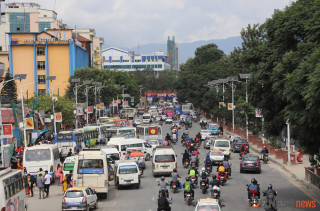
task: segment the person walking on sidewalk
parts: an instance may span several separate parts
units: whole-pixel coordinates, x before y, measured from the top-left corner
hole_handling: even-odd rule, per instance
[[[45,172],[44,181],[44,190],[46,194],[46,197],[49,197],[50,193],[49,195],[49,190],[52,179],[52,176],[49,174],[48,173],[47,169]]]
[[[39,199],[41,199],[41,194],[42,192],[42,196],[43,200],[45,198],[44,191],[44,184],[43,180],[44,180],[41,173],[40,172],[39,177],[37,177],[36,183],[39,190]]]

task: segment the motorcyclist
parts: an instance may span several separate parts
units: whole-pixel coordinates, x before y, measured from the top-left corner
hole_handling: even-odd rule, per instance
[[[221,161],[217,169],[218,174],[217,175],[218,181],[220,178],[221,173],[224,173],[225,171],[225,167],[224,167],[222,162]]]
[[[160,211],[164,210],[167,211],[171,211],[171,207],[169,206],[169,202],[166,196],[166,192],[164,191],[162,191],[161,194],[161,196],[158,200],[158,209],[156,210]]]
[[[228,158],[224,158],[224,159],[223,163],[222,163],[225,168],[225,171],[229,173],[229,176],[231,176],[231,166],[227,159]]]
[[[216,175],[213,175],[212,177],[212,181],[210,181],[211,188],[210,189],[210,194],[212,195],[214,189],[217,189],[220,195],[221,190],[220,192],[220,184],[219,179],[218,181]]]
[[[189,169],[188,173],[190,178],[195,177],[196,178],[195,182],[197,185],[198,177],[197,175],[199,175],[199,172],[196,170],[198,169],[192,168],[190,169]]]
[[[204,167],[203,167],[201,172],[200,173],[201,180],[205,180],[207,185],[208,183],[209,185],[209,181],[208,176],[209,176],[207,172],[206,172]]]
[[[198,149],[196,149],[192,152],[194,153],[197,158],[200,153]]]
[[[169,183],[165,181],[165,177],[163,175],[161,178],[161,181],[158,181],[158,185],[160,186],[160,191],[159,192],[160,194],[163,189],[166,193],[168,195],[165,197],[169,197],[169,195],[168,191],[167,186],[169,186]]]
[[[191,144],[189,148],[189,152],[192,153],[193,153],[194,149],[195,151],[194,144],[193,145],[192,141],[189,141],[191,142]]]
[[[178,173],[176,168],[174,168],[172,173],[171,174],[171,180],[170,187],[172,187],[173,183],[176,183],[179,188],[180,188],[180,183],[178,179],[179,178],[181,178],[180,174]]]
[[[212,162],[210,158],[210,156],[208,153],[204,161],[205,165],[206,166],[210,165],[210,173],[212,170]]]
[[[265,146],[264,146],[261,151],[261,159],[263,160],[264,159],[264,155],[269,153],[269,151],[267,147]]]
[[[190,162],[190,155],[186,149],[183,155],[182,162],[183,165],[186,160],[187,158]]]
[[[193,161],[196,165],[197,168],[198,166],[198,159],[192,151],[192,157],[191,155],[190,162],[193,163]]]
[[[189,177],[186,177],[186,181],[183,185],[184,189],[185,187],[184,196],[184,200],[186,200],[186,194],[187,192],[191,192],[191,195],[193,199],[194,197],[194,192],[193,187],[194,189],[194,184],[190,181]]]
[[[254,178],[251,179],[251,184],[249,185],[247,189],[248,191],[248,201],[252,195],[252,191],[256,193],[259,199],[260,199],[260,188],[258,184],[257,185],[257,180]]]
[[[240,148],[240,154],[243,153],[245,154],[247,150],[247,146],[246,148],[245,143],[242,143],[241,147]]]
[[[268,207],[269,205],[270,200],[273,201],[275,196],[277,195],[277,191],[273,190],[272,188],[272,184],[269,184],[268,187],[268,189],[262,193],[264,194],[262,195],[266,196],[267,202]]]
[[[171,136],[169,134],[168,132],[165,138],[165,140],[170,141],[171,140]]]

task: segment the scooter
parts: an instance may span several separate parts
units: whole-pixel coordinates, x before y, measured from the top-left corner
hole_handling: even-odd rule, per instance
[[[212,170],[210,165],[206,165],[206,171],[209,175],[210,174]]]
[[[219,181],[222,186],[223,186],[226,181],[225,174],[227,173],[223,172],[219,172]]]

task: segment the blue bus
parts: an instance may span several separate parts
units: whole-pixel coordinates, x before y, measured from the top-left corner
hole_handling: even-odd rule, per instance
[[[61,131],[55,137],[55,143],[57,144],[59,151],[63,157],[67,156],[67,155],[71,149],[72,154],[76,154],[74,153],[81,151],[84,147],[85,149],[85,141],[84,134],[80,131]]]

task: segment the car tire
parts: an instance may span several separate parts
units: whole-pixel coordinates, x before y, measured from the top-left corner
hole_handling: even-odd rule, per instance
[[[261,174],[261,170],[258,170],[258,174]]]
[[[244,173],[244,172],[240,167],[240,173]]]
[[[137,185],[136,183],[136,189],[139,189],[140,187],[140,181]]]

